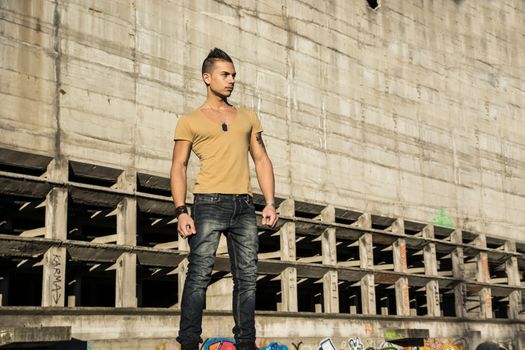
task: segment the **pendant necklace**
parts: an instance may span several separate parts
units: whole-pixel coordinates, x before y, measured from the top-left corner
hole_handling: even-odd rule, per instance
[[[218,113],[219,113],[219,117],[222,121],[221,126],[223,131],[228,131],[228,126],[225,120],[222,120],[222,116],[221,118],[220,115],[221,112],[206,104],[205,107],[207,107],[212,111]]]

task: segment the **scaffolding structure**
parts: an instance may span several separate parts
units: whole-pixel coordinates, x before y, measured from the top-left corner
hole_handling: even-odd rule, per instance
[[[168,178],[135,171],[3,149],[0,153],[0,306],[85,307],[92,306],[178,308],[187,265],[188,243],[178,238]],[[261,225],[262,196],[255,195],[260,241],[258,268],[257,310],[375,315],[424,316],[487,319],[496,318],[523,319],[523,309],[525,258],[525,243],[497,238],[484,233],[474,233],[395,218],[287,199],[277,200],[280,221],[275,229]],[[206,304],[207,309],[229,309],[232,284],[225,241],[220,242]]]

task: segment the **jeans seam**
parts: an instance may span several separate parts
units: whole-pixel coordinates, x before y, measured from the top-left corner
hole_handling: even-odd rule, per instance
[[[240,295],[239,291],[240,286],[237,286],[238,290],[237,295],[236,305],[237,313],[237,318],[239,326],[239,333],[241,333],[241,326],[242,322],[241,321],[240,300]],[[235,261],[235,265],[238,265],[237,250],[235,246],[236,246],[235,240],[232,239],[233,251],[233,253]],[[238,277],[239,270],[238,266],[235,266],[235,273],[234,277],[238,284],[240,282],[239,279],[239,275]]]

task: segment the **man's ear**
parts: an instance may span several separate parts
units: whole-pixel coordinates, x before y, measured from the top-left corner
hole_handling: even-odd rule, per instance
[[[210,85],[211,78],[211,74],[207,72],[206,72],[202,74],[202,78],[206,85]]]

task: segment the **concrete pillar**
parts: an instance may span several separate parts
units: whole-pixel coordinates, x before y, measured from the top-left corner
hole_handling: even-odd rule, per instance
[[[462,318],[467,316],[467,310],[466,306],[467,298],[467,291],[465,283],[463,282],[465,279],[465,273],[464,258],[463,249],[461,246],[457,246],[451,253],[453,278],[462,281],[458,283],[454,286],[455,308],[455,313],[456,317]],[[458,229],[451,233],[451,242],[459,245],[463,244],[462,235],[462,231]]]
[[[294,312],[298,312],[297,289],[297,272],[295,267],[287,267],[281,274],[281,311]],[[280,239],[281,261],[288,261],[292,262],[296,260],[296,246],[295,223],[291,222],[288,222],[282,226],[279,232]],[[281,203],[278,209],[280,216],[290,218],[295,218],[295,203],[293,199],[287,199]]]
[[[116,267],[116,284],[115,307],[137,307],[136,290],[136,254],[127,252],[122,254],[117,260]]]
[[[521,283],[518,263],[516,255],[507,259],[505,267],[509,286],[520,287]],[[519,290],[515,290],[509,293],[508,318],[511,319],[518,319],[521,317],[520,312],[523,308],[522,301],[522,292]],[[516,243],[513,241],[505,241],[505,251],[512,253],[516,253]]]
[[[123,253],[117,260],[116,266],[115,299],[115,307],[137,307],[136,288],[136,253]],[[136,246],[136,241],[137,202],[135,198],[124,197],[117,207],[117,244],[121,245]]]
[[[43,263],[42,306],[56,306],[61,307],[65,305],[66,262],[67,253],[65,247],[52,247],[44,254]],[[46,210],[45,215],[45,238],[50,239],[67,240],[67,202],[68,194],[66,188],[53,188],[46,197],[45,206]]]
[[[395,283],[396,307],[396,314],[402,316],[410,316],[409,290],[408,277],[400,277]],[[393,254],[394,271],[402,273],[407,273],[406,239],[400,238],[392,244]],[[404,234],[405,232],[403,219],[399,218],[392,224],[391,229],[392,233]]]
[[[9,296],[8,292],[9,288],[9,274],[7,273],[3,273],[5,274],[0,275],[0,307],[9,305]]]
[[[490,274],[488,260],[488,256],[486,252],[480,251],[476,257],[476,278],[478,282],[490,283]],[[488,319],[492,318],[492,292],[490,287],[482,287],[479,293],[480,303],[480,318],[484,319]],[[474,243],[477,246],[481,248],[486,248],[486,236],[480,233]]]
[[[125,197],[117,206],[117,245],[123,245],[136,246],[136,231],[137,209],[136,198],[129,198]]]
[[[281,274],[281,291],[282,289],[281,298],[281,311],[292,312],[298,312],[297,291],[297,273],[296,268],[289,267],[285,268]]]
[[[329,270],[323,277],[323,295],[324,313],[339,313],[338,279],[338,275],[337,270]],[[321,238],[322,254],[322,263],[325,265],[335,266],[337,263],[336,236],[336,228],[327,228],[322,234]],[[335,208],[332,206],[327,206],[321,213],[321,221],[325,223],[335,223]]]
[[[361,280],[360,286],[361,288],[362,310],[363,314],[374,315],[376,314],[375,280],[373,273],[367,273]],[[364,269],[373,269],[373,242],[371,233],[364,233],[359,239],[360,267]],[[372,228],[371,214],[365,213],[360,216],[356,222],[351,225],[362,228]]]
[[[43,273],[42,306],[64,306],[65,294],[65,285],[66,273],[65,269],[66,263],[66,248],[50,247],[44,255],[43,264]]]
[[[437,280],[432,280],[426,283],[427,312],[429,316],[439,317],[441,313],[440,310],[440,303],[439,284]],[[424,256],[425,276],[438,277],[437,259],[435,243],[427,243],[423,250]],[[434,239],[434,225],[428,225],[423,228],[422,234],[423,238]]]

